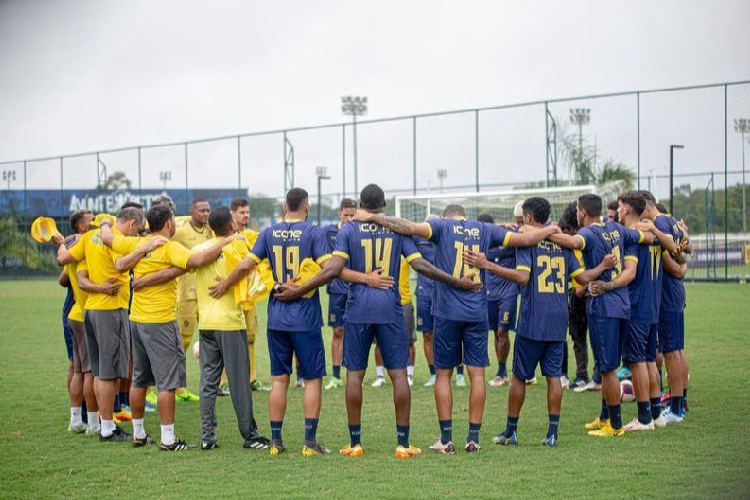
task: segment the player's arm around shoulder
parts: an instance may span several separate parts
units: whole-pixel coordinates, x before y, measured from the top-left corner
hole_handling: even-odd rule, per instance
[[[556,225],[552,224],[539,228],[530,228],[523,231],[515,232],[507,232],[503,246],[508,247],[526,247],[535,245],[549,237],[551,240],[553,236],[561,235],[560,228]]]
[[[432,229],[429,223],[415,223],[407,219],[391,216],[387,216],[381,213],[372,213],[365,210],[358,210],[352,220],[354,222],[374,222],[390,230],[400,234],[416,236],[420,236],[426,239],[430,239],[432,235]]]

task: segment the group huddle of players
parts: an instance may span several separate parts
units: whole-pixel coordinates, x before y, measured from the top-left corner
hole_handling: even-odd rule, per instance
[[[488,329],[495,331],[499,369],[490,386],[507,383],[508,330],[516,329],[506,428],[492,441],[506,445],[516,445],[518,422],[526,388],[539,364],[547,382],[549,426],[543,445],[557,446],[569,322],[572,301],[583,301],[596,370],[601,375],[602,411],[586,428],[592,436],[612,437],[683,421],[687,386],[687,362],[684,352],[684,277],[690,245],[686,225],[661,212],[652,194],[645,191],[627,191],[618,196],[616,213],[604,217],[601,197],[587,193],[570,204],[559,224],[550,223],[551,208],[546,198],[534,197],[518,203],[516,224],[496,224],[488,214],[470,221],[461,205],[449,205],[442,214],[420,223],[384,215],[385,193],[374,183],[361,190],[359,202],[343,199],[337,224],[322,228],[308,223],[308,192],[296,187],[286,194],[283,220],[258,233],[248,229],[248,200],[234,199],[230,207],[211,208],[206,200],[193,200],[188,218],[178,222],[170,199],[156,200],[146,214],[136,203],[124,206],[115,218],[79,211],[70,216],[74,237],[55,236],[59,263],[66,266],[61,280],[70,286],[75,302],[67,318],[72,340],[71,418],[68,430],[99,436],[100,441],[130,441],[136,448],[153,443],[144,426],[144,413],[155,406],[161,423],[160,450],[173,451],[195,448],[174,435],[175,400],[200,400],[202,450],[216,449],[216,397],[230,394],[245,448],[269,449],[273,457],[286,451],[282,435],[290,378],[295,369],[304,389],[303,408],[305,422],[303,457],[332,453],[316,439],[326,367],[318,287],[328,284],[333,375],[324,388],[345,387],[350,442],[339,451],[342,456],[362,457],[362,385],[372,346],[376,344],[377,376],[374,386],[383,386],[386,370],[393,385],[397,436],[396,458],[409,458],[422,453],[409,439],[414,357],[414,315],[408,278],[410,268],[417,272],[417,326],[425,334],[425,351],[431,374],[426,385],[433,385],[441,436],[428,448],[441,454],[453,454],[451,377],[455,368],[465,368],[470,382],[467,452],[478,452],[485,400],[485,368],[489,366]],[[260,434],[253,414],[252,391],[262,388],[255,372],[256,303],[268,296],[267,337],[272,381],[269,398],[270,440]],[[638,416],[623,426],[617,370],[622,362],[631,370]],[[186,391],[185,356],[196,324],[199,331],[200,396]],[[662,411],[657,351],[665,355],[672,397],[669,408]],[[118,427],[113,411],[119,402],[131,409],[133,435]],[[575,381],[581,388],[594,386],[580,377]],[[341,381],[341,365],[347,368],[346,381]],[[129,392],[119,389],[129,379]],[[521,301],[515,326],[518,293]]]

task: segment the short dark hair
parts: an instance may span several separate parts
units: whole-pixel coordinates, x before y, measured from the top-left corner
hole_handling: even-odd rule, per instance
[[[535,222],[540,223],[545,223],[549,220],[551,209],[550,203],[545,198],[537,197],[533,197],[525,200],[522,206],[523,214],[530,214]]]
[[[150,208],[146,216],[150,230],[154,232],[162,230],[167,221],[171,220],[173,213],[167,204],[163,203],[157,203]]]
[[[646,200],[644,196],[638,191],[625,191],[618,196],[618,201],[631,207],[635,211],[636,215],[640,216],[646,208]]]
[[[641,190],[637,192],[644,198],[647,203],[647,204],[651,204],[655,205],[656,203],[656,199],[652,193],[650,191],[646,190]]]
[[[611,201],[607,206],[608,210],[612,210],[617,211],[619,207],[618,203],[619,197],[618,200]]]
[[[235,211],[239,208],[249,206],[249,201],[245,198],[238,197],[232,199],[230,205],[230,209],[231,211]]]
[[[122,205],[120,209],[121,211],[127,208],[134,208],[142,210],[144,208],[142,204],[132,201],[128,201]]]
[[[483,213],[478,216],[477,220],[480,222],[494,224],[494,220],[493,216],[487,213]]]
[[[356,201],[350,198],[343,198],[341,201],[340,206],[340,210],[349,209],[347,208],[352,208],[356,209],[357,207]]]
[[[190,206],[190,210],[194,209],[197,205],[199,203],[205,202],[208,203],[208,200],[204,198],[196,198],[192,200]]]
[[[666,214],[670,212],[669,211],[664,205],[660,203],[656,203],[655,206],[658,211],[662,214]]]
[[[466,215],[465,210],[463,206],[458,204],[449,204],[444,210],[442,215],[443,217],[460,216],[465,217]]]
[[[69,219],[70,229],[77,232],[77,226],[81,221],[85,215],[92,214],[92,211],[87,209],[82,209],[74,211],[70,216]]]
[[[600,217],[602,213],[602,200],[600,196],[590,193],[582,195],[578,198],[578,206],[586,211],[587,215],[591,217]]]
[[[118,220],[126,221],[135,220],[139,225],[143,223],[144,219],[144,214],[142,209],[135,207],[132,206],[121,209],[121,210],[117,217]]]
[[[365,209],[370,210],[382,210],[386,204],[384,191],[376,184],[369,184],[363,188],[360,194],[360,206]]]
[[[231,225],[233,221],[233,217],[228,206],[220,206],[213,209],[210,214],[208,220],[209,226],[218,236],[225,236],[231,232]]]
[[[579,228],[578,220],[577,215],[577,204],[575,201],[569,203],[564,210],[561,216],[559,221],[559,225],[562,231],[566,233],[572,233],[576,232]]]
[[[307,191],[301,188],[293,188],[286,193],[285,201],[288,210],[292,211],[296,211],[300,209],[302,202],[309,198]]]

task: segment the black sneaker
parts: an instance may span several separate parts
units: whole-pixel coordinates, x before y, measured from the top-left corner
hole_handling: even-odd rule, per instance
[[[265,437],[259,435],[255,437],[244,441],[243,448],[252,449],[268,449],[270,446],[270,440]]]
[[[150,435],[146,434],[147,435],[143,438],[138,438],[134,436],[132,440],[134,448],[135,447],[141,447],[152,444],[154,442]]]
[[[182,451],[197,447],[194,445],[190,445],[186,442],[180,439],[176,439],[171,445],[166,445],[160,442],[160,451]]]
[[[576,377],[573,382],[570,386],[571,389],[581,388],[585,387],[588,383],[589,382],[587,378],[581,377]]]
[[[105,437],[100,434],[99,438],[100,442],[125,442],[130,440],[131,434],[124,431],[118,426],[116,426],[114,432],[109,436]]]
[[[218,448],[219,446],[217,442],[216,441],[212,441],[206,442],[205,441],[201,443],[201,450],[206,451],[212,450]]]

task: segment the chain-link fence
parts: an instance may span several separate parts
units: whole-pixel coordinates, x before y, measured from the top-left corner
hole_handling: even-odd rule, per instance
[[[235,195],[249,196],[261,227],[279,216],[278,201],[291,186],[306,187],[314,200],[322,199],[323,217],[329,217],[342,197],[353,197],[366,183],[378,182],[390,197],[405,194],[482,191],[598,183],[615,179],[653,192],[664,204],[672,204],[676,218],[684,218],[703,248],[689,275],[696,279],[736,279],[750,274],[744,166],[750,149],[750,85],[749,81],[712,85],[577,97],[429,114],[306,127],[160,145],[148,145],[37,159],[0,162],[0,217],[14,217],[18,232],[2,231],[0,275],[34,273],[28,269],[42,264],[30,262],[28,254],[39,249],[26,241],[30,220],[39,215],[55,216],[62,227],[71,210],[84,207],[99,211],[115,211],[125,200],[136,199],[148,206],[151,196],[166,192],[176,200],[179,213],[184,213],[194,197],[207,198],[213,205],[227,203]]]

